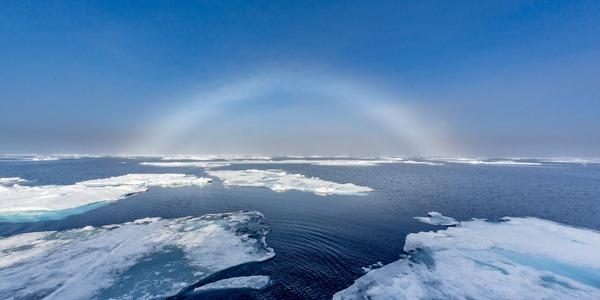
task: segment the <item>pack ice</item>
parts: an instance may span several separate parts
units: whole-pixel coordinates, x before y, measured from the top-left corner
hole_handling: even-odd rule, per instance
[[[191,185],[205,185],[213,179],[181,174],[130,174],[121,176],[84,181],[69,185],[56,185],[30,186],[20,185],[25,181],[20,178],[0,178],[0,220],[16,221],[21,220],[30,220],[59,217],[82,212],[93,208],[92,204],[115,201],[136,193],[145,192],[150,186],[173,187]]]
[[[27,233],[0,239],[0,299],[152,299],[171,295],[207,276],[218,271],[247,262],[263,261],[274,256],[273,250],[267,246],[264,239],[269,230],[259,212],[240,212],[173,219],[148,218],[122,224],[57,231]]]
[[[351,183],[346,183],[342,184],[323,180],[313,177],[306,177],[300,174],[289,174],[282,170],[259,170],[251,169],[249,170],[229,170],[207,171],[208,175],[217,177],[222,180],[225,187],[236,186],[242,186],[265,187],[277,192],[284,192],[290,190],[296,190],[314,193],[320,195],[330,195],[334,194],[343,195],[361,195],[373,190],[368,187],[357,186]]]
[[[453,227],[435,232],[422,232],[407,235],[404,250],[410,253],[409,259],[402,259],[370,272],[360,278],[350,287],[334,295],[333,299],[591,299],[600,299],[600,233],[592,230],[576,228],[537,218],[517,218],[507,217],[502,222],[496,223],[483,220],[462,221]],[[437,221],[440,215],[433,214]],[[423,220],[431,221],[431,216]]]

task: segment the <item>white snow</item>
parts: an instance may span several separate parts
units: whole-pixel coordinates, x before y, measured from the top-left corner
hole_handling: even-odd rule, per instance
[[[543,158],[545,159],[540,159],[545,162],[556,163],[563,163],[586,164],[596,164],[600,163],[600,159],[596,158]]]
[[[270,280],[270,276],[260,275],[256,275],[254,276],[244,276],[229,278],[210,283],[194,289],[194,291],[201,291],[217,289],[225,289],[244,288],[248,288],[258,290],[265,288],[269,284]]]
[[[186,161],[184,162],[141,162],[140,165],[152,166],[159,167],[191,167],[208,168],[212,168],[228,166],[231,164],[229,163],[216,162],[194,161]]]
[[[338,166],[365,167],[378,166],[384,164],[418,164],[434,166],[443,165],[442,163],[437,162],[414,160],[405,160],[396,158],[392,159],[276,159],[278,160],[256,158],[252,159],[240,159],[230,158],[226,160],[218,159],[209,159],[209,157],[204,157],[203,159],[197,158],[198,161],[180,161],[158,162],[142,162],[141,165],[145,165],[163,167],[189,167],[212,168],[227,166],[234,164],[263,164],[267,165],[296,164],[302,164],[322,166]],[[177,157],[167,157],[162,160],[176,160]],[[188,159],[190,157],[181,159],[181,160]]]
[[[334,299],[591,299],[600,299],[600,232],[572,227],[536,218],[505,218],[504,222],[496,223],[478,220],[460,222],[457,226],[434,232],[423,232],[407,235],[404,250],[411,253],[410,259],[402,259],[368,273],[359,279],[350,287],[334,295]]]
[[[222,180],[225,187],[236,186],[242,186],[265,187],[277,192],[284,192],[290,190],[296,190],[308,192],[312,192],[319,195],[330,195],[334,194],[343,195],[361,195],[373,190],[368,187],[357,186],[351,183],[346,183],[342,184],[323,180],[313,177],[306,177],[300,174],[289,174],[282,170],[259,170],[252,169],[248,170],[225,170],[207,171],[208,175],[217,177]]]
[[[122,224],[99,227],[88,226],[80,229],[27,233],[0,239],[0,299],[7,299],[138,299],[146,299],[168,296],[206,276],[229,267],[253,261],[263,261],[274,256],[274,251],[263,242],[268,229],[260,228],[253,232],[246,232],[251,224],[260,224],[263,217],[259,212],[248,212],[172,219],[148,218]]]
[[[28,181],[24,179],[19,177],[7,177],[3,178],[0,178],[0,186],[10,186],[12,185],[19,184],[27,182]]]
[[[172,187],[192,185],[203,186],[213,179],[181,174],[129,174],[121,176],[84,181],[69,185],[23,186],[18,184],[21,179],[11,186],[0,185],[0,215],[9,214],[35,214],[70,209],[100,202],[116,201],[132,194],[146,191],[151,186]]]
[[[362,267],[361,269],[366,273],[367,273],[373,270],[373,269],[380,268],[384,266],[382,262],[380,261],[376,262],[378,263],[374,263],[366,267]]]
[[[455,158],[439,158],[435,160],[451,163],[467,164],[476,165],[487,165],[510,166],[537,166],[542,165],[542,163],[536,162],[531,162],[515,160],[504,159],[498,160],[494,160],[475,158],[464,158],[459,157]]]
[[[245,159],[252,160],[268,160],[272,158],[270,156],[250,155],[174,155],[170,156],[165,156],[160,159],[165,160],[191,160],[204,161],[225,160],[241,160]]]
[[[424,161],[408,160],[400,160],[402,161],[398,161],[398,163],[411,164],[420,164],[425,165],[436,166],[445,165],[442,163],[428,161]]]
[[[99,155],[83,154],[51,154],[47,155],[27,154],[0,154],[0,161],[19,162],[27,162],[50,161],[54,161],[64,159],[72,159],[89,158],[100,157]]]
[[[415,219],[427,224],[449,226],[458,224],[459,222],[457,221],[453,218],[445,216],[438,212],[432,211],[427,214],[429,216],[425,217],[414,217]]]

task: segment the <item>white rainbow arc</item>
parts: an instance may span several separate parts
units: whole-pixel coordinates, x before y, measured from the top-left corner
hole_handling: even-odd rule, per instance
[[[404,103],[401,97],[363,83],[338,77],[310,77],[278,73],[265,76],[255,76],[223,84],[215,88],[208,89],[187,99],[180,105],[162,114],[136,144],[133,153],[171,154],[167,151],[182,137],[210,117],[228,110],[237,104],[269,94],[275,90],[298,91],[314,93],[325,99],[334,101],[358,113],[387,131],[394,137],[410,147],[408,152],[424,156],[446,153],[454,148],[435,130],[438,124],[421,116],[419,111]]]

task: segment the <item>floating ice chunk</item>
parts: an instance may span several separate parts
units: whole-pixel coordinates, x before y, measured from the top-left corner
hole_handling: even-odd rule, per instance
[[[266,260],[274,256],[274,251],[265,244],[264,239],[269,229],[263,222],[263,215],[257,212],[242,212],[227,214],[220,214],[173,219],[148,218],[122,224],[69,230],[27,233],[0,239],[0,299],[148,299],[171,295],[205,277],[218,271],[247,262]],[[261,280],[249,279],[248,284],[258,284]]]
[[[600,159],[588,158],[543,158],[545,159],[540,159],[545,162],[556,163],[565,163],[584,164],[582,165],[591,164],[596,164],[600,163]]]
[[[442,165],[444,164],[425,161],[406,160],[396,159],[385,159],[381,160],[371,159],[326,159],[328,160],[320,159],[285,159],[283,160],[272,160],[264,161],[266,160],[243,161],[233,161],[230,163],[243,164],[304,164],[322,166],[344,166],[363,167],[378,166],[384,164],[413,164],[436,165]]]
[[[379,165],[383,163],[392,163],[387,161],[369,160],[341,160],[338,159],[334,160],[301,160],[296,162],[324,166],[375,166]],[[283,161],[284,164],[287,161]]]
[[[270,280],[270,276],[258,275],[253,276],[245,276],[229,278],[210,283],[194,289],[194,292],[201,291],[217,289],[227,289],[244,288],[248,288],[258,290],[262,289],[269,285]]]
[[[320,195],[329,195],[333,194],[344,195],[360,195],[372,191],[372,188],[359,186],[349,183],[342,184],[323,180],[312,177],[306,177],[300,174],[289,174],[282,170],[257,170],[252,169],[248,170],[227,170],[207,171],[208,175],[217,177],[222,180],[225,187],[236,186],[244,186],[265,187],[277,192],[284,192],[290,190],[296,190],[310,192]]]
[[[252,160],[268,160],[272,158],[270,156],[250,155],[205,155],[201,156],[195,155],[174,155],[172,156],[167,156],[160,158],[163,160],[193,160],[202,161],[225,160],[241,160],[245,159]]]
[[[239,157],[227,157],[211,156],[205,157],[183,156],[161,158],[164,160],[195,160],[193,161],[175,162],[171,163],[165,162],[144,162],[140,164],[147,165],[169,167],[191,167],[195,166],[204,168],[226,166],[232,164],[302,164],[324,166],[340,166],[365,167],[376,166],[384,164],[419,164],[436,166],[444,164],[437,162],[414,160],[406,160],[398,158],[372,159],[374,158],[356,158],[346,157],[343,159],[337,158],[321,159],[314,159],[317,157],[309,157],[304,160],[302,156],[297,159],[290,159],[291,157],[280,158],[276,159],[256,157],[247,158]]]
[[[600,232],[572,227],[536,218],[505,218],[505,222],[495,223],[478,220],[460,222],[457,226],[434,232],[423,232],[407,235],[404,250],[412,254],[409,259],[403,259],[367,273],[348,288],[334,295],[335,299],[600,299]]]
[[[421,222],[433,225],[438,225],[449,226],[458,224],[459,222],[455,220],[456,219],[450,217],[444,216],[438,212],[432,211],[433,212],[429,212],[427,217],[413,217],[417,220]]]
[[[380,261],[376,262],[378,263],[374,263],[370,265],[367,267],[362,267],[362,269],[366,274],[374,269],[378,268],[383,267],[383,263]]]
[[[115,201],[136,193],[144,192],[151,186],[172,187],[192,185],[203,186],[213,179],[181,174],[129,174],[121,176],[84,181],[69,185],[24,186],[16,184],[12,186],[0,186],[0,220],[6,220],[13,221],[43,219],[47,217],[58,218],[67,215],[82,212],[81,208],[93,208],[92,204]],[[60,211],[65,213],[55,214]]]
[[[97,155],[81,154],[59,154],[41,155],[29,154],[25,155],[21,154],[16,155],[0,155],[0,162],[4,161],[13,162],[31,162],[54,161],[64,159],[75,159],[97,157],[101,157]]]
[[[5,178],[0,178],[0,186],[9,186],[17,184],[21,184],[26,182],[28,181],[24,179],[19,177],[9,177]]]
[[[490,165],[509,166],[513,165],[514,166],[538,166],[543,164],[539,162],[534,162],[514,160],[503,159],[499,160],[495,160],[472,158],[439,158],[436,160],[452,163],[466,164],[477,165]]]
[[[427,161],[406,160],[401,160],[397,162],[399,163],[410,164],[417,164],[433,166],[437,166],[444,165],[443,163]]]
[[[142,165],[160,167],[189,167],[210,168],[214,168],[227,166],[231,165],[229,163],[215,162],[188,161],[186,162],[141,162],[140,164]]]
[[[3,155],[1,156],[0,157],[0,161],[17,162],[38,161],[50,161],[59,160],[60,158],[61,157],[51,156],[29,155]]]

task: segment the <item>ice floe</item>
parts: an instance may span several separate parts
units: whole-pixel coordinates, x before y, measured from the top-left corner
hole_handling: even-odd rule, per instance
[[[434,232],[424,232],[408,234],[404,250],[410,253],[409,259],[402,259],[370,272],[360,278],[350,287],[334,295],[334,299],[591,299],[600,299],[600,232],[572,227],[536,218],[510,218],[497,223],[483,220],[462,221],[454,227]]]
[[[115,201],[130,195],[146,191],[150,186],[173,187],[194,185],[203,186],[213,179],[181,174],[129,174],[121,176],[84,181],[69,185],[24,186],[19,184],[22,179],[8,178],[3,179],[7,182],[18,180],[12,186],[8,186],[4,183],[0,185],[0,220],[16,221],[21,220],[52,218],[81,212],[78,208],[93,208],[92,204]]]
[[[444,164],[438,162],[414,160],[392,159],[265,159],[239,159],[217,160],[212,160],[207,158],[202,160],[196,161],[143,162],[139,164],[145,165],[163,167],[189,167],[212,168],[226,166],[234,164],[241,164],[256,165],[260,164],[269,165],[296,164],[302,164],[322,166],[337,166],[360,167],[367,167],[376,166],[384,164],[418,164],[435,166]]]
[[[273,250],[266,245],[264,239],[269,230],[259,212],[240,212],[236,213],[210,215],[172,219],[148,218],[122,224],[57,231],[27,233],[0,239],[0,299],[151,299],[172,295],[182,289],[215,272],[244,263],[269,259],[274,256]],[[237,283],[255,286],[260,285],[264,279],[248,279]]]
[[[434,162],[428,161],[406,160],[400,159],[378,160],[359,160],[354,159],[350,160],[306,160],[298,161],[298,163],[303,163],[315,165],[332,166],[376,166],[384,164],[420,164],[425,165],[436,166],[443,165],[443,163]]]
[[[465,164],[478,165],[487,165],[510,166],[538,166],[543,164],[539,162],[522,161],[518,160],[499,159],[495,160],[474,158],[439,158],[435,160],[451,163]]]
[[[194,160],[203,161],[224,160],[268,160],[272,158],[270,156],[248,155],[173,155],[171,156],[165,156],[160,158],[163,160]]]
[[[378,268],[383,267],[383,263],[380,261],[376,262],[378,263],[374,263],[366,267],[362,267],[362,269],[366,274],[374,269]]]
[[[459,222],[453,218],[445,216],[438,212],[432,211],[427,214],[427,217],[413,217],[417,220],[427,224],[449,226],[458,224]]]
[[[65,159],[74,159],[87,158],[100,157],[99,155],[81,154],[52,154],[46,155],[24,154],[4,154],[0,156],[0,162],[6,161],[9,162],[32,162],[55,161]]]
[[[330,195],[334,194],[343,195],[358,195],[365,194],[373,190],[368,187],[357,186],[351,183],[346,183],[342,184],[323,180],[313,177],[306,177],[300,174],[289,174],[282,170],[259,170],[252,169],[248,170],[223,170],[207,171],[208,175],[217,177],[222,180],[225,187],[236,186],[244,186],[263,187],[268,188],[276,192],[284,192],[290,190],[296,190],[308,192],[312,192],[319,195]]]
[[[194,289],[195,292],[200,291],[210,290],[217,289],[225,289],[246,288],[258,290],[262,289],[269,285],[270,280],[270,276],[260,275],[255,275],[253,276],[245,276],[229,278],[210,283]]]
[[[4,178],[0,178],[0,186],[10,186],[12,185],[25,183],[28,181],[24,179],[19,177],[6,177]]]
[[[17,162],[24,161],[22,162],[29,161],[33,162],[40,161],[51,161],[58,160],[61,158],[60,157],[48,155],[1,155],[0,158],[0,162],[2,161]]]
[[[214,162],[194,161],[186,161],[182,162],[141,162],[140,165],[152,166],[159,167],[189,167],[210,168],[214,168],[228,166],[230,165],[230,163],[220,162]]]
[[[581,164],[585,165],[588,164],[598,164],[600,163],[600,159],[588,158],[546,158],[542,159],[539,159],[544,162],[557,163],[566,163]]]

